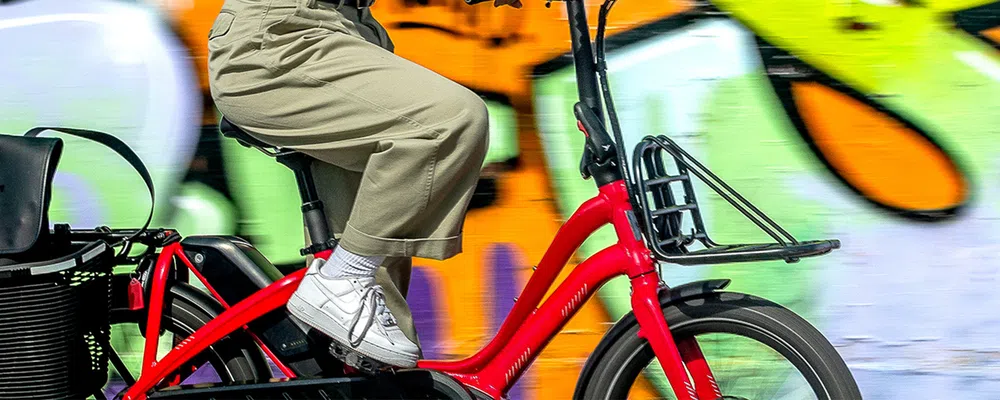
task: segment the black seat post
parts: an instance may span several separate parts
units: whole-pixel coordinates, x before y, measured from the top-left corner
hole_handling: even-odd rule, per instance
[[[302,202],[303,220],[310,237],[310,245],[301,251],[302,255],[313,254],[332,248],[334,244],[327,222],[322,201],[319,199],[313,178],[311,167],[313,159],[305,154],[294,152],[278,155],[276,158],[278,162],[291,169],[294,173]]]

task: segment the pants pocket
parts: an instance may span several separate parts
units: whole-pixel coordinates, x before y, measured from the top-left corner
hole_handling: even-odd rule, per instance
[[[225,36],[230,31],[236,17],[234,12],[227,10],[221,10],[209,32],[209,41]]]

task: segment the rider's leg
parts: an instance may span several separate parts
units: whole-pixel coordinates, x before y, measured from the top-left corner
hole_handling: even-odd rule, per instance
[[[396,318],[398,326],[407,337],[420,348],[419,336],[416,331],[411,310],[407,302],[406,295],[411,277],[412,261],[411,257],[389,257],[383,262],[383,266],[377,271],[375,283],[383,287],[387,306]]]
[[[341,237],[353,207],[362,176],[360,172],[354,172],[326,163],[314,163],[312,170],[319,197],[323,199],[328,225],[337,238]],[[386,304],[396,318],[399,327],[409,340],[419,345],[418,335],[414,327],[411,311],[406,300],[412,267],[412,259],[408,257],[386,257],[375,276],[375,283],[384,289]],[[309,243],[308,233],[306,230],[306,242]]]
[[[357,277],[374,277],[376,271],[381,265],[385,258],[384,256],[364,256],[356,254],[346,250],[343,246],[338,246],[333,252],[330,257],[320,269],[320,273],[327,278],[342,279]]]
[[[230,32],[210,43],[210,71],[216,104],[232,121],[266,142],[302,151],[322,161],[363,174],[355,202],[339,244],[346,250],[361,256],[448,258],[461,251],[461,226],[486,152],[488,125],[485,105],[478,96],[454,82],[364,40],[355,23],[331,8],[308,0],[289,7],[277,0],[273,9],[235,10],[235,21],[258,21],[259,31],[246,35],[248,24],[236,29],[237,37],[229,39]],[[371,279],[329,279],[311,267],[288,305],[292,312],[341,343],[353,345],[358,352],[381,361],[401,366],[414,366],[418,347],[397,328],[394,315],[385,306],[384,290]],[[224,25],[212,32],[229,30]],[[231,7],[246,5],[235,1]]]
[[[304,152],[322,161],[362,174],[357,200],[345,228],[342,244],[353,253],[366,256],[418,256],[436,259],[449,258],[461,250],[461,225],[487,149],[488,119],[484,102],[473,92],[431,71],[350,34],[337,31],[345,26],[334,20],[320,24],[295,15],[268,29],[261,49],[253,48],[245,54],[221,54],[230,59],[216,64],[214,98],[227,117],[261,140]]]

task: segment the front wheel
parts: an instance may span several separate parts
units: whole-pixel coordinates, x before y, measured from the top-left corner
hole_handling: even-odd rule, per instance
[[[662,308],[676,342],[693,341],[702,352],[722,394],[722,399],[745,399],[754,400],[777,399],[861,399],[861,394],[851,373],[843,360],[826,338],[805,320],[782,306],[761,298],[733,292],[718,292],[669,304]],[[638,336],[639,327],[630,313],[631,326],[615,338],[610,347],[595,360],[595,368],[579,399],[618,399],[675,398],[647,340]],[[691,355],[682,350],[682,358],[689,360]]]

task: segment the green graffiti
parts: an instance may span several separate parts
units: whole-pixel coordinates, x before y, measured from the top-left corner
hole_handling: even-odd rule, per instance
[[[276,264],[294,263],[303,260],[298,251],[303,245],[304,237],[300,207],[301,203],[293,174],[288,169],[256,150],[242,147],[235,140],[221,139],[221,145],[230,191],[240,211],[237,231],[253,241],[263,254]],[[486,101],[490,116],[490,146],[484,164],[504,162],[516,157],[518,153],[516,122],[513,110],[509,105],[494,101]]]
[[[822,175],[823,167],[812,159],[808,147],[802,142],[792,126],[774,115],[781,115],[781,109],[769,88],[762,70],[723,81],[706,101],[704,139],[707,151],[703,162],[798,239],[823,239],[835,236],[823,226],[822,205],[801,197],[795,187],[796,177]],[[792,309],[807,319],[812,319],[814,309],[810,301],[817,282],[811,278],[818,265],[829,261],[830,257],[807,258],[795,264],[787,264],[781,261],[712,266],[708,276],[733,279],[732,290],[752,293],[769,299]],[[710,234],[723,243],[751,243],[770,242],[769,238],[720,197],[705,188],[699,192],[708,200]]]
[[[489,118],[489,146],[483,166],[494,163],[502,163],[515,158],[519,156],[518,134],[516,116],[514,110],[510,105],[490,100],[486,100]]]

